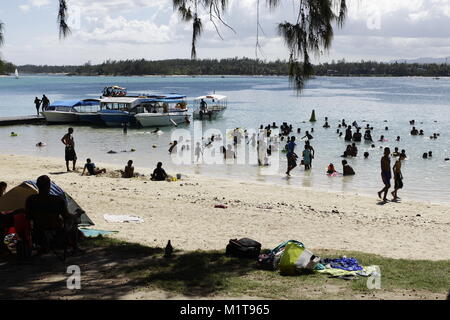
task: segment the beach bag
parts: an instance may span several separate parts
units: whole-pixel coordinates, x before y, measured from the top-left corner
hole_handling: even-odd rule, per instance
[[[320,261],[320,257],[315,256],[311,251],[307,250],[304,246],[299,244],[295,242],[289,242],[285,247],[279,263],[279,267],[281,275],[296,275],[305,271],[312,271]]]
[[[254,240],[247,238],[243,238],[238,240],[236,239],[230,239],[228,244],[226,248],[226,255],[237,257],[246,258],[258,258],[261,250],[261,244]]]
[[[289,240],[282,243],[268,253],[259,255],[258,260],[258,264],[261,269],[270,270],[274,271],[274,270],[278,269],[279,262],[282,255],[287,244],[290,243],[295,243],[302,247],[304,247],[303,243],[300,242],[295,240]]]

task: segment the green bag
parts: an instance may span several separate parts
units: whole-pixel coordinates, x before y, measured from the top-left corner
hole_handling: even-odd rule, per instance
[[[298,243],[294,242],[289,242],[286,246],[280,260],[279,267],[281,275],[295,275],[302,271],[307,270],[312,271],[319,262],[320,258],[316,256],[310,251],[305,248]]]

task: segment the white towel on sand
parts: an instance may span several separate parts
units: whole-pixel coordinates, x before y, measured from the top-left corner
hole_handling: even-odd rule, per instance
[[[108,222],[115,223],[119,223],[132,222],[141,223],[145,221],[141,218],[137,216],[129,215],[116,215],[104,214],[104,219]]]

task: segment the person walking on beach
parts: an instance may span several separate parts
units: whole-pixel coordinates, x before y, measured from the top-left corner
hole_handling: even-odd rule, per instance
[[[391,193],[393,197],[393,201],[395,201],[399,199],[398,195],[397,194],[398,190],[403,188],[403,178],[401,170],[401,160],[404,160],[404,158],[400,156],[395,163],[393,167],[394,181],[394,191]]]
[[[288,166],[286,174],[289,176],[290,176],[290,172],[297,166],[297,161],[296,163],[297,157],[297,156],[295,153],[296,142],[295,144],[296,137],[292,137],[290,141],[286,146],[288,165]]]
[[[35,98],[34,103],[36,108],[37,114],[37,116],[39,116],[39,112],[40,106],[42,101],[38,99],[40,98],[36,97]]]
[[[390,160],[390,148],[386,147],[384,150],[384,154],[382,158],[381,159],[381,174],[382,180],[384,184],[384,188],[380,191],[378,193],[379,198],[383,200],[385,202],[387,202],[387,198],[386,198],[388,191],[391,186],[390,181],[392,177],[391,173]],[[383,199],[382,197],[382,193],[384,193]]]
[[[69,165],[69,161],[73,161],[73,171],[75,171],[76,162],[77,158],[75,150],[75,145],[73,136],[73,132],[74,132],[73,128],[69,128],[67,133],[65,134],[61,140],[61,141],[65,146],[65,153],[66,167],[68,172],[70,172]]]
[[[44,94],[41,101],[42,103],[42,111],[48,110],[47,109],[48,107],[50,102],[48,98],[44,95],[46,94]]]

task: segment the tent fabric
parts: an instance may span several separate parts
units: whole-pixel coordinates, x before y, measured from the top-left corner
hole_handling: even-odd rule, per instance
[[[29,196],[33,195],[38,193],[38,189],[36,185],[36,181],[27,181],[12,189],[0,198],[0,212],[11,211],[25,208],[26,201]],[[62,197],[66,202],[68,210],[70,214],[75,214],[81,207],[74,201],[72,197],[65,192],[58,186],[52,182],[51,187],[50,194]],[[92,221],[87,215],[86,213],[83,213],[80,218],[81,221],[80,226],[91,226],[95,224]]]

